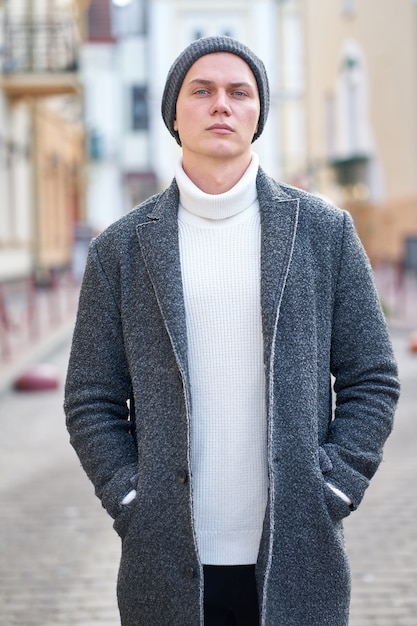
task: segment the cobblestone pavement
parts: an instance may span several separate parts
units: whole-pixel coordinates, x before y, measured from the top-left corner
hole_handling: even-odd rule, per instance
[[[0,619],[0,626],[116,626],[119,622],[115,594],[119,547],[119,542],[111,527],[111,521],[94,496],[91,484],[87,480],[69,443],[64,424],[61,387],[56,391],[25,393],[6,392],[0,396]],[[48,362],[57,366],[63,380],[69,347],[65,347],[49,357]]]
[[[101,508],[69,445],[64,423],[61,386],[57,391],[30,393],[2,392],[0,399],[0,626],[117,626],[119,622],[115,594],[115,589],[119,554],[119,541],[111,526],[111,520]],[[353,575],[353,592],[351,626],[417,626],[417,457],[416,450],[417,356],[407,351],[407,332],[396,329],[393,334],[395,348],[399,359],[403,390],[395,430],[386,447],[385,461],[373,481],[359,510],[346,521],[346,534]],[[57,366],[63,379],[68,353],[66,343],[47,360]]]
[[[417,404],[417,355],[408,350],[408,332],[398,330],[393,332],[393,342],[399,365],[402,390],[394,430],[386,445],[384,459],[368,490],[365,499],[358,510],[345,523],[347,544],[353,574],[353,595],[350,626],[417,626]]]

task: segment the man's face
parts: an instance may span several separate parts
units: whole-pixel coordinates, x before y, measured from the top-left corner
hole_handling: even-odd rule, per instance
[[[252,140],[257,129],[260,112],[260,102],[256,80],[248,64],[235,54],[221,52],[208,54],[198,59],[191,67],[186,75],[179,93],[177,101],[174,128],[179,134],[182,145],[184,163],[188,157],[194,160],[198,158],[234,159],[250,154]]]

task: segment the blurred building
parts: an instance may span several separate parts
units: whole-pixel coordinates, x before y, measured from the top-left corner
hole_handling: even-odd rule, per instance
[[[178,54],[192,41],[201,37],[211,35],[228,35],[238,39],[250,47],[265,63],[271,83],[271,110],[264,132],[253,148],[259,153],[263,167],[272,175],[281,177],[281,143],[278,112],[280,99],[279,84],[283,50],[278,41],[279,3],[275,0],[199,0],[148,0],[149,20],[149,62],[151,117],[151,137],[152,157],[158,179],[162,185],[168,184],[172,178],[179,153],[178,147],[163,125],[160,113],[160,102],[165,81],[170,65]]]
[[[299,186],[307,186],[304,174],[306,161],[306,72],[305,64],[306,44],[304,37],[304,26],[302,10],[299,0],[277,0],[277,18],[275,22],[277,53],[275,64],[277,76],[277,113],[278,119],[276,124],[279,129],[279,143],[276,148],[280,151],[280,171],[272,173],[275,177],[286,182],[291,182]]]
[[[120,5],[108,0],[90,0],[86,18],[86,40],[82,48],[80,59],[80,73],[85,95],[85,123],[88,137],[89,153],[87,200],[88,221],[96,232],[101,230],[157,190],[156,175],[151,157],[150,140],[149,68],[148,59],[148,24],[147,3],[143,0],[131,0]]]
[[[415,263],[417,268],[417,251],[413,254],[417,233],[417,2],[411,0],[299,0],[304,26],[306,94],[305,100],[306,120],[307,159],[304,170],[292,172],[293,179],[300,175],[308,178],[312,187],[330,197],[351,211],[362,239],[373,262]]]
[[[90,0],[86,23],[86,41],[82,48],[80,60],[80,73],[85,95],[85,117],[90,149],[89,153],[87,209],[88,218],[95,230],[100,230],[154,192],[164,188],[171,182],[180,153],[180,149],[163,124],[160,111],[162,93],[169,68],[175,57],[193,40],[208,35],[228,35],[238,38],[254,50],[265,61],[271,82],[271,110],[265,131],[254,147],[268,173],[280,179],[290,164],[294,167],[305,163],[303,58],[301,45],[302,27],[297,0],[282,2],[275,0],[118,0]]]
[[[85,0],[2,0],[0,4],[0,280],[0,286],[13,281],[24,281],[34,278],[36,282],[47,284],[53,275],[71,267],[74,224],[84,219],[84,142],[82,126],[82,87],[77,77],[78,53],[81,36],[82,13],[86,5]]]

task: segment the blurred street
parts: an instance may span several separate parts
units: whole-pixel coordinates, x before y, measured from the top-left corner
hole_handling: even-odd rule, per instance
[[[346,537],[353,575],[353,598],[351,614],[351,626],[417,626],[417,498],[416,480],[417,474],[417,457],[416,453],[417,435],[416,409],[417,403],[417,355],[408,350],[408,332],[404,330],[392,330],[392,336],[399,365],[402,393],[397,411],[395,428],[386,445],[384,459],[368,490],[360,509],[345,521]]]
[[[112,530],[110,520],[102,509],[68,442],[62,406],[63,381],[68,355],[69,344],[67,339],[54,353],[47,355],[49,363],[57,367],[61,384],[56,391],[33,392],[5,392],[0,396],[1,432],[0,457],[0,626],[93,626],[115,626],[118,622],[115,594],[118,553],[117,535]]]
[[[115,592],[120,543],[111,526],[111,520],[102,509],[68,442],[62,407],[62,388],[69,348],[68,328],[53,350],[51,346],[42,359],[56,367],[61,384],[56,391],[24,393],[3,388],[0,394],[1,437],[0,442],[0,626],[117,626],[118,620]],[[360,509],[346,521],[346,534],[353,575],[353,594],[351,626],[417,626],[417,501],[416,494],[417,458],[417,425],[415,419],[417,400],[417,354],[410,353],[407,343],[410,331],[396,327],[391,331],[399,363],[403,389],[394,432],[386,447],[385,460],[375,478]]]
[[[264,171],[274,179],[312,192],[349,211],[371,263],[399,362],[402,391],[394,431],[387,444],[383,462],[359,510],[346,519],[346,539],[352,570],[353,591],[350,626],[417,626],[417,232],[417,0],[328,0],[236,1],[214,3],[208,0],[0,0],[0,626],[116,626],[120,623],[115,593],[121,543],[69,443],[63,409],[63,388],[80,285],[90,240],[147,198],[168,187],[179,163],[179,135],[161,117],[172,94],[164,82],[172,62],[189,43],[211,35],[230,36],[245,44],[264,61],[272,96],[259,99],[262,109],[269,107],[268,125],[254,148]],[[239,100],[227,112],[232,130]],[[214,162],[202,151],[194,164]],[[209,181],[213,174],[208,169],[201,178]],[[184,167],[198,187],[200,180]],[[264,91],[256,75],[259,96]],[[225,114],[215,106],[210,114]]]

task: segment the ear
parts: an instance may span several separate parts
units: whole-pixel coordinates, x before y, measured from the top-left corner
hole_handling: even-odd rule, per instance
[[[177,121],[175,118],[173,125],[173,127],[174,131],[178,131],[178,126]]]

